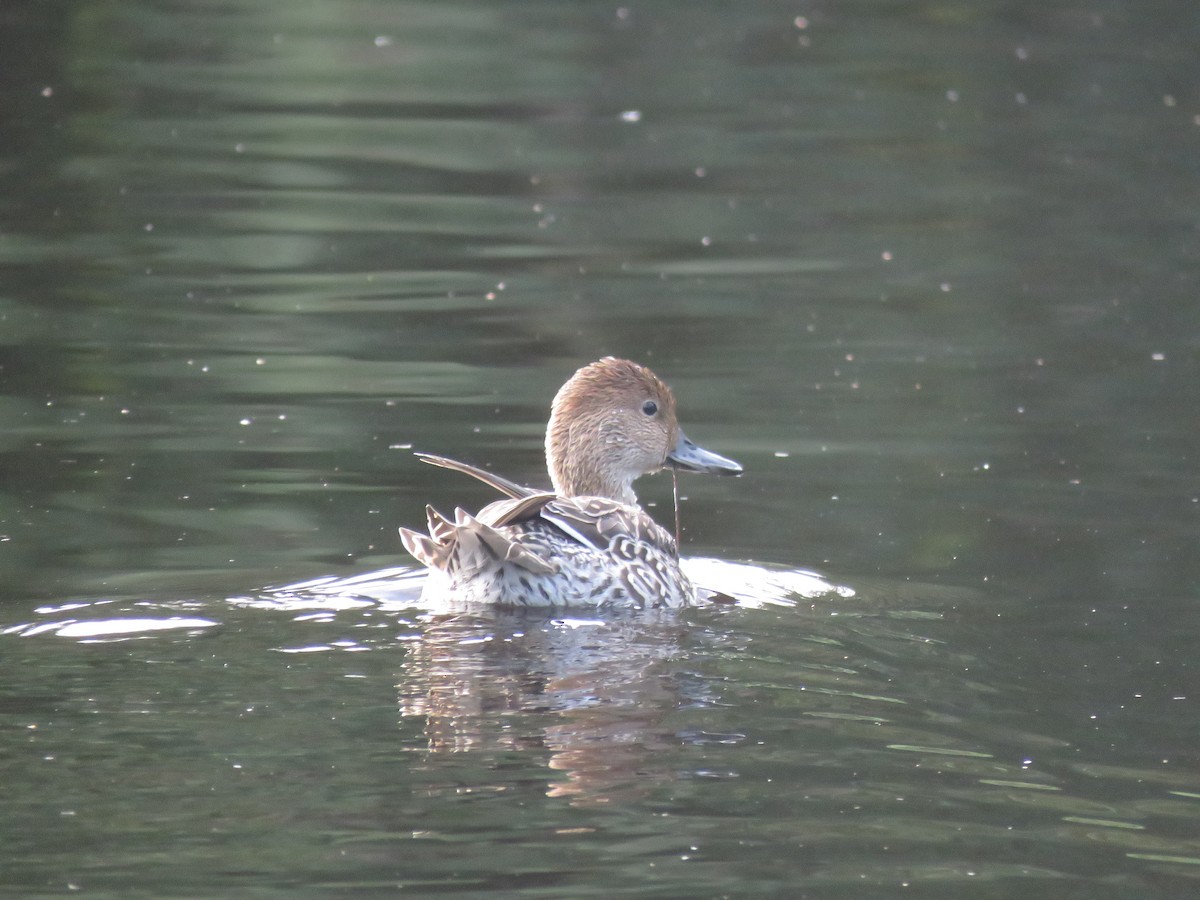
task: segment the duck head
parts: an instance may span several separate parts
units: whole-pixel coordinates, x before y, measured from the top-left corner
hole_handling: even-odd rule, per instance
[[[628,360],[607,357],[578,370],[558,392],[553,400],[546,438],[547,465],[556,493],[563,496],[596,496],[610,498],[630,505],[638,503],[631,484],[636,478],[667,467],[703,473],[739,475],[743,470],[738,463],[701,448],[685,436],[677,421],[675,400],[669,388],[651,370]]]

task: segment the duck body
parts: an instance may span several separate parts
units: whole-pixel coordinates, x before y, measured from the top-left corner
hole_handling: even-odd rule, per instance
[[[670,390],[647,369],[629,361],[607,358],[580,369],[556,395],[547,432],[547,462],[555,490],[542,492],[446,457],[418,453],[424,462],[473,476],[508,496],[472,515],[459,508],[451,520],[427,505],[428,535],[401,527],[400,535],[407,552],[430,569],[423,596],[496,606],[673,608],[691,605],[697,593],[680,568],[676,540],[638,505],[631,484],[638,476],[668,466],[697,472],[740,474],[740,465],[696,446],[678,429]]]
[[[687,606],[693,601],[694,589],[679,567],[675,539],[642,510],[604,497],[561,497],[555,494],[522,487],[522,492],[488,505],[474,516],[458,508],[452,521],[428,505],[429,537],[409,531],[400,534],[411,554],[430,568],[424,594],[505,607],[576,607],[599,606],[647,608]],[[424,462],[460,471],[493,484],[491,473],[443,457],[421,454]]]

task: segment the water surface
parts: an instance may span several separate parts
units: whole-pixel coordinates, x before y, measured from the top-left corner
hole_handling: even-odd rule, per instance
[[[2,889],[17,896],[392,895],[1102,897],[1190,897],[1200,872],[1200,777],[1196,768],[1197,515],[1197,161],[1200,157],[1199,21],[1189,4],[813,4],[361,3],[38,4],[4,13],[0,222],[0,761],[7,800],[0,833]],[[688,434],[747,467],[742,479],[681,478],[686,563],[741,601],[666,615],[522,615],[423,608],[394,529],[422,522],[424,503],[475,508],[491,499],[478,483],[419,465],[412,449],[451,454],[533,484],[544,480],[540,446],[550,396],[576,367],[607,353],[647,362],[674,387]],[[671,521],[670,479],[644,479],[638,492],[663,523]]]

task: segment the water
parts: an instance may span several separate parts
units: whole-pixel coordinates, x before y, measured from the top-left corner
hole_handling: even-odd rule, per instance
[[[0,767],[0,890],[16,896],[361,895],[1095,897],[1192,897],[1200,871],[1200,777],[1196,770],[1197,403],[1196,190],[1200,135],[1196,16],[1190,5],[888,4],[393,4],[39,4],[3,13],[0,280]],[[660,616],[539,616],[423,609],[394,528],[422,522],[424,502],[476,508],[491,498],[470,480],[419,465],[411,449],[452,454],[530,483],[542,481],[541,433],[550,396],[575,367],[609,352],[647,362],[675,388],[688,434],[747,467],[742,479],[681,478],[687,565],[741,602]],[[672,518],[669,478],[638,483],[661,522]]]

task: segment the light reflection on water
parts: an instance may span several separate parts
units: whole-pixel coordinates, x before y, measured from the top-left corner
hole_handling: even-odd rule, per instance
[[[1188,866],[1196,848],[1170,831],[1193,816],[1200,782],[1194,775],[1131,769],[1084,756],[1055,734],[1022,732],[1008,707],[1020,691],[993,680],[994,666],[956,646],[950,591],[923,608],[885,602],[879,582],[860,592],[833,586],[813,574],[735,564],[724,581],[758,582],[758,596],[746,605],[718,605],[686,611],[610,612],[431,610],[419,608],[420,574],[404,568],[310,581],[224,601],[76,603],[40,609],[37,620],[4,629],[25,674],[13,690],[55,657],[56,638],[76,644],[112,673],[99,678],[73,674],[50,690],[72,692],[72,682],[92,695],[92,729],[115,727],[132,710],[151,715],[136,741],[166,749],[176,742],[219,743],[234,769],[282,771],[294,754],[333,756],[336,771],[325,778],[353,819],[338,846],[359,865],[398,866],[402,857],[378,856],[379,841],[454,840],[468,814],[478,835],[510,833],[507,808],[478,808],[477,798],[540,793],[539,814],[571,834],[603,834],[618,847],[644,845],[644,861],[687,852],[706,865],[671,882],[698,887],[707,876],[767,886],[781,863],[755,856],[785,824],[815,883],[837,885],[866,875],[872,879],[1062,878],[1061,855],[1067,849],[1116,877],[1121,867],[1113,858]],[[49,761],[69,752],[81,735],[48,708],[23,702],[11,709],[34,729],[31,739]],[[374,807],[368,789],[383,763],[397,795],[437,798],[418,818]],[[306,707],[356,735],[353,751],[330,733],[323,748],[287,735],[307,720]],[[147,664],[196,667],[188,691],[135,673]],[[246,743],[256,731],[200,737],[238,707],[269,744]],[[636,811],[645,808],[679,819],[685,831],[643,832]],[[85,773],[65,758],[56,767],[66,778],[106,778],[124,765],[114,758]],[[218,793],[205,806],[245,787],[238,780],[172,788],[184,804],[197,788]],[[861,846],[885,846],[896,862],[847,865],[848,853]],[[303,844],[318,838],[332,813],[313,810],[313,821],[289,825]],[[415,862],[403,853],[405,871],[436,877],[440,853]],[[536,849],[526,821],[511,832],[521,858]],[[134,802],[129,796],[87,803],[84,814]],[[717,574],[724,564],[709,558],[690,570]],[[552,802],[566,802],[577,814],[552,814]],[[1106,796],[1105,784],[1124,784],[1123,797]],[[13,789],[18,806],[33,800],[24,787]],[[307,700],[285,696],[305,684]],[[399,716],[380,728],[385,707]],[[808,585],[808,595],[778,585]],[[145,648],[115,657],[117,647]]]

